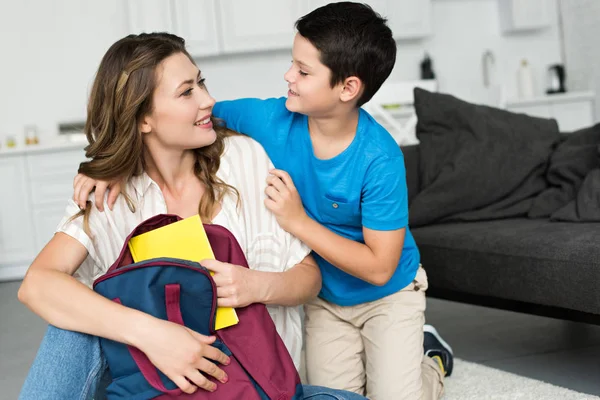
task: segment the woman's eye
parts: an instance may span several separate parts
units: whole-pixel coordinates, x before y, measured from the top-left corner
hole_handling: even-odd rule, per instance
[[[186,96],[186,97],[190,96],[193,90],[193,88],[189,88],[189,89],[183,92],[182,95],[182,96]]]
[[[198,82],[198,86],[203,87],[205,87],[205,82],[206,78],[201,78]]]

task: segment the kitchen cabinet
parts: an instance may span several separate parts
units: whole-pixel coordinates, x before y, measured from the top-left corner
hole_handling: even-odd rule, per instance
[[[195,57],[211,56],[220,54],[243,53],[284,49],[291,49],[295,32],[294,24],[298,18],[319,7],[332,1],[322,0],[257,0],[249,1],[225,0],[125,0],[125,4],[130,33],[165,31],[174,33],[184,38],[191,55]],[[365,2],[387,19],[396,40],[421,38],[431,34],[431,0],[367,0]]]
[[[39,252],[52,237],[59,222],[64,215],[68,199],[72,197],[73,189],[73,179],[81,162],[85,160],[85,155],[81,148],[70,149],[69,148],[46,153],[30,153],[25,155],[28,174],[28,183],[31,195],[31,210],[33,214],[34,228],[34,246],[35,253]]]
[[[209,56],[219,54],[220,50],[219,39],[217,30],[218,20],[216,14],[216,4],[214,0],[172,0],[173,8],[173,15],[174,33],[182,37],[186,40],[186,45],[190,54],[195,57]]]
[[[389,20],[387,25],[392,29],[393,35],[396,40],[409,39],[416,39],[428,36],[432,33],[431,24],[431,0],[371,0],[365,2],[373,7],[373,9]]]
[[[508,33],[540,29],[548,27],[552,25],[551,15],[550,10],[552,5],[551,0],[498,0],[500,20],[500,26],[503,33]]]
[[[521,113],[546,118],[553,118],[557,120],[559,128],[562,132],[569,132],[593,125],[596,120],[594,113],[594,102],[595,96],[593,92],[569,92],[562,94],[553,94],[530,99],[509,101],[505,105],[506,109],[513,112]]]
[[[45,147],[41,146],[24,149],[9,149],[0,151],[0,181],[5,189],[0,197],[0,280],[21,279],[36,255],[52,237],[58,224],[64,215],[68,200],[73,192],[72,183],[80,162],[85,161],[84,144],[69,143],[58,146]]]
[[[216,0],[126,0],[125,5],[129,24],[128,28],[131,33],[167,32],[177,34],[185,39],[188,51],[194,57],[215,55],[220,53],[219,39],[217,29]]]
[[[393,35],[396,40],[411,39],[416,39],[426,37],[432,33],[431,22],[431,0],[366,0],[361,1],[369,5],[377,12],[388,20],[388,25],[392,31]],[[304,0],[304,9],[301,16],[321,6],[336,1],[316,0]]]
[[[129,32],[137,34],[139,33],[162,32],[173,32],[174,25],[173,25],[172,2],[169,0],[126,0],[124,4],[126,8]]]
[[[31,211],[29,199],[29,189],[27,182],[26,170],[24,157],[17,155],[0,156],[0,181],[3,187],[0,199],[0,279],[5,280],[13,279],[22,277],[33,258],[34,252],[33,229]]]
[[[304,2],[300,0],[255,0],[251,1],[221,0],[218,2],[220,19],[219,28],[224,53],[231,53],[281,49],[291,49],[295,32],[294,24],[297,19],[304,14]]]

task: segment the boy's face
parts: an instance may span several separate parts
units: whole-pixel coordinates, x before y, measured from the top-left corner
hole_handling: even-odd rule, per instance
[[[340,102],[340,94],[343,87],[341,83],[332,88],[330,84],[331,71],[320,60],[320,52],[311,42],[299,34],[296,34],[293,45],[292,54],[292,65],[283,77],[288,83],[288,97],[286,103],[286,107],[289,111],[301,113],[310,116],[325,116],[331,113]]]

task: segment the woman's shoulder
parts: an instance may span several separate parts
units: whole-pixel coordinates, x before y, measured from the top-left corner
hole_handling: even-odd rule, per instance
[[[90,229],[90,239],[103,239],[102,235],[106,234],[110,235],[113,230],[122,225],[130,226],[139,223],[140,213],[133,212],[139,205],[139,201],[144,195],[148,191],[150,180],[146,174],[129,179],[120,189],[120,193],[111,209],[108,205],[108,198],[110,193],[110,189],[105,192],[102,200],[104,211],[99,211],[97,204],[96,193],[92,192],[88,195],[87,204],[88,225]],[[59,229],[66,229],[67,226],[71,225],[83,231],[84,223],[83,212],[73,200],[69,198],[63,219],[59,225]],[[115,225],[115,221],[121,222]]]
[[[273,164],[260,144],[254,140],[248,137],[239,135],[226,138],[226,143],[225,150],[222,156],[220,165],[218,175],[223,181],[237,189],[243,203],[249,203],[253,204],[262,201],[266,179]]]
[[[244,166],[248,169],[253,168],[260,168],[264,169],[264,164],[270,164],[271,161],[261,144],[249,137],[244,135],[236,135],[225,138],[225,149],[221,161],[231,165],[232,166]]]

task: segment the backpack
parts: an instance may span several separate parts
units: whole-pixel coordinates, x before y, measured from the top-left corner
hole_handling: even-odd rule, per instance
[[[201,388],[192,394],[184,393],[149,361],[147,356],[137,348],[104,338],[100,339],[103,353],[108,363],[112,379],[107,389],[108,400],[127,399],[191,399],[298,400],[304,398],[299,375],[287,350],[264,304],[256,304],[236,309],[239,319],[238,324],[218,331],[213,330],[216,308],[216,288],[209,271],[198,263],[175,258],[156,258],[134,264],[127,244],[132,237],[182,219],[175,215],[161,214],[146,220],[134,229],[127,239],[117,260],[106,273],[94,282],[94,290],[106,298],[165,320],[181,324],[203,335],[214,335],[217,339],[213,345],[229,356],[232,362],[227,366],[219,365],[229,376],[229,381],[223,384],[205,375],[209,379],[218,384],[217,390],[211,393]],[[217,260],[248,267],[245,255],[231,232],[219,225],[203,224]]]

